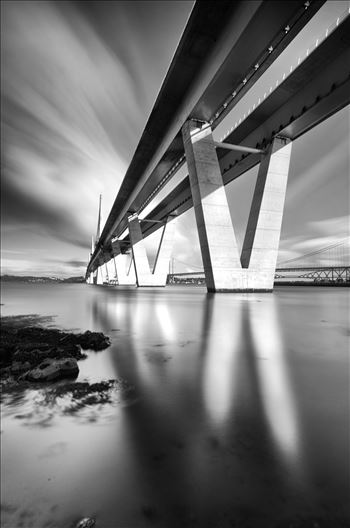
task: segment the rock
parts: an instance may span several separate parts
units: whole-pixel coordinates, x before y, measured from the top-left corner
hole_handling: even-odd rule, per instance
[[[42,351],[47,350],[50,348],[50,345],[46,343],[40,342],[32,342],[28,343],[22,342],[17,349],[17,350],[28,351],[34,350],[34,349]]]
[[[16,373],[21,371],[21,367],[22,363],[17,361],[13,362],[13,363],[11,367],[11,371],[12,373]]]
[[[96,351],[105,349],[110,346],[110,341],[108,336],[106,336],[101,332],[96,332],[86,331],[85,333],[77,335],[77,341],[84,350],[88,349],[92,349]]]
[[[22,362],[29,362],[33,366],[40,363],[44,359],[50,354],[50,349],[46,350],[32,349],[27,349],[17,348],[13,355],[13,360],[15,363]]]
[[[0,354],[0,361],[1,365],[8,365],[12,360],[13,353],[15,348],[13,342],[13,336],[9,336],[4,333],[3,329],[1,333]]]
[[[28,361],[24,362],[20,362],[16,361],[12,364],[11,368],[11,372],[14,374],[20,373],[30,369],[31,368],[31,364]]]
[[[87,356],[82,349],[102,350],[110,346],[110,339],[102,333],[88,331],[81,334],[64,332],[58,329],[30,326],[30,324],[40,323],[42,319],[35,316],[21,316],[17,318],[1,318],[0,353],[1,387],[8,383],[22,383],[24,387],[30,381],[49,381],[63,377],[76,376],[79,370],[76,364],[64,367],[64,361],[71,357],[77,360],[85,359]],[[51,360],[47,364],[45,360]],[[56,360],[55,364],[52,360]]]
[[[90,528],[94,526],[95,524],[95,520],[92,518],[87,518],[84,518],[77,523],[76,528]]]
[[[0,369],[0,374],[1,378],[5,378],[6,376],[10,375],[11,371],[11,367],[5,367]]]
[[[79,372],[79,368],[76,360],[70,357],[66,357],[58,360],[54,359],[47,358],[35,368],[29,371],[26,375],[26,379],[30,381],[35,381],[39,382],[52,381],[60,378],[69,377],[76,377]]]
[[[80,347],[76,344],[69,344],[65,347],[49,347],[45,350],[35,349],[29,350],[18,348],[13,355],[13,362],[23,362],[28,361],[31,365],[32,368],[37,366],[41,363],[47,358],[56,359],[64,359],[68,357],[72,357],[76,359],[82,359],[86,356],[81,353]]]

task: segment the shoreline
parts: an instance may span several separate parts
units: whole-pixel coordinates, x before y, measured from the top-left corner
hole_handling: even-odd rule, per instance
[[[109,347],[111,343],[109,337],[100,332],[92,332],[88,330],[82,334],[41,326],[45,323],[51,322],[53,317],[33,315],[6,316],[0,318],[1,330],[0,345],[1,351],[0,362],[1,384],[1,404],[8,393],[22,392],[28,389],[39,391],[43,391],[50,401],[67,396],[71,398],[71,411],[76,412],[86,405],[112,402],[112,391],[126,384],[114,379],[91,383],[76,380],[79,374],[78,362],[83,361],[88,357],[84,350],[102,351]],[[68,363],[74,368],[66,369],[66,363]]]

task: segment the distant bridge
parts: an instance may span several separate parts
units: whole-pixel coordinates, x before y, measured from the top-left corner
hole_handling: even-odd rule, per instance
[[[229,0],[220,2],[220,10],[215,2],[196,2],[164,82],[105,225],[92,250],[86,274],[88,282],[102,282],[102,270],[112,261],[120,284],[134,283],[138,286],[165,285],[176,217],[194,207],[208,291],[231,291],[272,290],[275,273],[292,142],[350,103],[350,78],[347,65],[350,61],[350,27],[349,10],[336,20],[295,63],[238,120],[221,142],[214,141],[212,132],[308,22],[324,2],[319,0],[279,2],[270,0],[250,2]],[[259,163],[260,167],[242,251],[240,256],[230,216],[224,186]],[[186,161],[190,174],[142,219],[146,208]],[[142,240],[161,227],[163,231],[155,265],[151,271]],[[131,250],[133,267],[124,257]]]
[[[303,279],[310,279],[316,282],[333,282],[346,284],[350,285],[350,266],[334,266],[332,267],[312,267],[308,268],[304,267],[284,268],[277,268],[275,274],[275,279],[284,279],[288,280]],[[205,284],[205,277],[204,271],[199,272],[168,273],[168,284],[174,284],[178,282],[191,282]]]
[[[331,282],[350,283],[350,240],[348,237],[343,240],[337,242],[317,249],[301,256],[290,259],[280,263],[277,268],[275,278],[280,279],[287,279],[295,276],[301,279],[310,279],[316,282]]]
[[[319,248],[313,251],[285,261],[278,264],[275,273],[275,279],[283,279],[290,280],[303,279],[319,282],[341,283],[350,285],[350,238],[345,238],[344,240]],[[204,270],[200,270],[189,272],[181,272],[177,273],[172,270],[168,276],[168,282],[173,284],[179,282],[196,282],[201,284],[205,284],[205,277]],[[175,268],[176,258],[172,262],[172,267]],[[187,264],[183,262],[178,262],[182,265]],[[332,262],[332,264],[324,264],[328,262]]]
[[[296,277],[302,279],[311,279],[315,282],[333,282],[350,283],[350,266],[331,266],[329,267],[310,267],[288,268],[276,269],[275,279],[289,279]]]

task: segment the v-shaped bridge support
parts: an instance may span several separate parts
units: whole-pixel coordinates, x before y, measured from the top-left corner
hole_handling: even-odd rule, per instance
[[[153,270],[151,272],[142,233],[139,219],[136,213],[129,217],[129,233],[131,244],[137,286],[165,286],[167,278],[168,270],[172,249],[175,230],[175,221],[169,217],[163,228],[159,246]]]
[[[262,157],[248,222],[241,259],[239,253],[224,186],[211,129],[210,124],[200,124],[195,121],[187,121],[182,130],[196,220],[207,286],[208,291],[272,291],[277,258],[292,143],[285,138],[276,137]]]
[[[111,243],[115,275],[117,279],[119,285],[136,285],[136,279],[132,262],[132,254],[122,254],[119,240]]]
[[[139,220],[136,213],[128,218],[129,235],[131,244],[131,255],[122,253],[120,240],[113,241],[110,246],[104,250],[102,259],[100,265],[95,273],[96,276],[95,283],[99,284],[104,282],[102,273],[105,272],[106,276],[106,283],[111,278],[116,277],[118,285],[136,285],[140,287],[147,286],[166,286],[170,258],[172,250],[175,230],[175,220],[170,216],[164,224],[158,249],[153,269],[151,271],[149,264]]]

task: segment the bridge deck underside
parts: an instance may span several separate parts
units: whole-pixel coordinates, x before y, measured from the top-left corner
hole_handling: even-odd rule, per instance
[[[350,63],[349,48],[350,25],[348,17],[334,32],[313,51],[300,67],[295,70],[224,140],[226,142],[262,148],[277,134],[281,134],[293,140],[348,104],[350,100],[350,83],[349,74],[344,65]],[[165,89],[164,84],[121,188],[89,265],[89,271],[95,270],[99,263],[103,248],[107,246],[114,237],[119,237],[127,227],[127,217],[130,211],[139,211],[167,173],[174,161],[183,155],[183,143],[178,131],[185,117],[175,123],[177,132],[169,147],[151,171],[152,160],[157,157],[154,153],[155,145],[148,152],[142,151],[144,135],[149,133],[149,126],[154,126],[152,114],[159,111],[159,105]],[[147,216],[148,220],[164,221],[170,214],[179,215],[193,206],[188,176]],[[240,176],[261,161],[258,154],[248,154],[242,155],[236,152],[218,149],[217,153],[225,185]],[[143,235],[148,236],[160,227],[159,223],[146,222],[142,224]],[[142,157],[149,160],[146,171],[140,168],[140,161]],[[165,84],[169,83],[175,72],[170,68]],[[140,187],[136,200],[130,201],[130,196],[134,195],[135,187]],[[140,174],[148,178],[147,185],[141,185]],[[127,250],[130,245],[128,236],[124,240],[123,249]],[[223,98],[223,86],[221,86],[217,96]],[[175,56],[174,60],[181,55],[181,48]],[[223,63],[221,71],[225,71],[227,64]],[[252,28],[256,21],[253,16]],[[136,186],[137,175],[140,180]],[[212,129],[217,125],[213,122]],[[201,117],[208,117],[202,113]],[[256,79],[250,82],[251,86]]]
[[[259,148],[264,147],[277,133],[294,140],[315,126],[321,121],[332,115],[350,103],[350,80],[349,71],[343,66],[350,63],[349,39],[350,31],[350,20],[348,19],[339,30],[332,35],[312,53],[302,66],[288,77],[237,129],[224,140],[226,142]],[[159,228],[159,223],[152,224],[151,220],[165,220],[169,214],[180,215],[193,206],[188,175],[146,218],[148,222],[142,225],[144,236],[148,236]],[[218,157],[225,185],[242,175],[260,162],[260,154],[246,154],[218,149]],[[120,225],[116,235],[121,234],[127,227],[126,218]],[[125,248],[128,248],[129,238],[125,237]],[[333,55],[336,48],[338,56]]]

